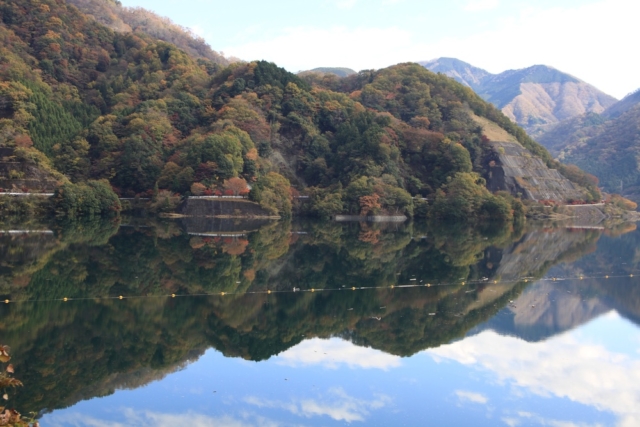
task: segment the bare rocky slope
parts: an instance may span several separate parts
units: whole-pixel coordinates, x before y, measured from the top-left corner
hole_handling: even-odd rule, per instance
[[[505,115],[525,128],[529,134],[535,138],[540,135],[551,126],[561,121],[590,112],[601,113],[614,104],[616,99],[602,92],[586,82],[548,66],[538,65],[518,70],[509,70],[499,74],[493,74],[454,58],[441,58],[419,63],[432,71],[445,74],[470,87],[485,99],[500,108]]]

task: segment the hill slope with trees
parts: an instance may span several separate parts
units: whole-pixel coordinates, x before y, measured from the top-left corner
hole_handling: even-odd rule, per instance
[[[142,33],[173,44],[196,58],[205,58],[222,65],[227,65],[231,62],[221,54],[213,50],[202,37],[196,35],[190,29],[177,25],[168,18],[160,16],[151,11],[138,7],[124,7],[119,0],[67,0],[68,3],[74,5],[84,13],[117,32],[127,32]]]
[[[482,160],[490,147],[474,117],[479,117],[505,131],[533,154],[578,183],[589,184],[579,172],[566,170],[495,107],[479,98],[471,89],[415,64],[402,64],[376,71],[364,71],[341,79],[332,74],[302,78],[263,60],[224,66],[204,58],[197,58],[173,45],[142,32],[116,32],[61,0],[0,0],[1,63],[0,68],[0,146],[10,149],[24,148],[61,173],[74,185],[90,181],[108,182],[120,196],[148,195],[165,201],[177,193],[213,194],[218,191],[239,191],[231,179],[242,180],[251,186],[250,198],[274,214],[290,215],[296,190],[311,195],[305,213],[324,217],[343,212],[365,215],[383,213],[425,214],[425,206],[413,203],[412,196],[424,196],[434,200],[432,213],[443,218],[454,212],[464,218],[489,217],[509,221],[520,203],[508,194],[494,195],[486,190]],[[68,206],[80,214],[95,211],[95,206],[75,206],[87,198],[66,199],[79,191],[58,192],[59,207]],[[88,188],[104,190],[104,186],[92,184]]]

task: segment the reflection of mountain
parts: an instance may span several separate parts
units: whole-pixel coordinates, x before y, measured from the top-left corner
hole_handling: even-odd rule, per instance
[[[16,303],[0,306],[0,329],[4,342],[12,344],[16,371],[27,386],[15,399],[24,412],[68,406],[79,400],[109,393],[115,388],[134,387],[164,376],[212,346],[228,356],[261,361],[284,351],[309,338],[340,336],[357,344],[404,356],[465,336],[471,328],[489,320],[528,286],[521,278],[542,275],[556,262],[574,259],[592,247],[600,232],[534,230],[524,234],[507,229],[476,231],[468,229],[423,229],[411,224],[391,228],[355,224],[311,223],[295,225],[308,234],[292,233],[288,223],[273,223],[249,235],[237,237],[188,236],[168,222],[149,228],[124,228],[116,235],[98,244],[71,243],[50,256],[26,287],[10,288],[11,300],[116,295],[133,295],[147,298]],[[276,290],[290,291],[294,286],[303,289],[330,289],[334,291],[267,293],[184,298],[185,294]],[[390,289],[391,285],[431,283],[433,287]],[[511,281],[503,286],[491,283],[501,277]],[[175,298],[160,296],[173,292],[184,296]],[[59,239],[65,241],[68,231],[61,230]],[[352,287],[381,287],[354,291]]]
[[[560,264],[549,270],[548,277],[573,278],[566,280],[538,282],[525,290],[520,297],[485,324],[480,325],[472,330],[471,335],[490,328],[503,334],[514,335],[529,341],[539,341],[582,325],[607,312],[614,310],[635,323],[640,325],[640,287],[636,278],[627,276],[638,273],[640,240],[640,232],[636,230],[618,238],[604,236],[598,240],[597,249],[575,255],[576,261],[569,264]],[[586,277],[582,280],[574,278],[581,276]]]
[[[486,323],[475,328],[469,334],[475,334],[484,330],[491,329],[505,335],[517,336],[528,341],[540,341],[583,324],[609,311],[610,307],[598,298],[594,296],[585,297],[581,292],[580,283],[577,287],[568,285],[566,281],[559,285],[553,282],[542,281],[535,284],[525,290],[519,298]]]

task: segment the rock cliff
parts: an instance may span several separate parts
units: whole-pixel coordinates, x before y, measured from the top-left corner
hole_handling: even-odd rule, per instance
[[[485,159],[485,164],[487,187],[491,192],[502,191],[507,191],[514,195],[520,195],[524,199],[537,201],[544,200],[552,200],[562,202],[587,199],[585,190],[576,185],[563,176],[556,170],[548,168],[541,159],[533,155],[526,149],[516,142],[499,142],[491,141],[490,145],[491,149]]]
[[[487,187],[491,192],[506,191],[515,196],[519,196],[524,199],[537,201],[544,200],[551,200],[562,202],[573,200],[583,200],[587,198],[586,190],[570,181],[557,171],[548,167],[542,159],[534,155],[519,143],[516,139],[494,123],[472,114],[471,118],[483,129],[482,134],[488,141],[488,146],[483,161],[484,178],[487,182]]]

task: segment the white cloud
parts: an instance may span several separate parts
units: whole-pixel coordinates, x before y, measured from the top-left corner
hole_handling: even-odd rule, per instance
[[[284,365],[295,367],[299,366],[320,365],[326,368],[335,369],[342,365],[346,365],[350,368],[375,369],[387,370],[401,366],[401,358],[375,349],[357,346],[350,342],[338,338],[327,340],[316,338],[305,341],[282,353],[275,359],[277,363]]]
[[[249,60],[256,59],[265,59],[276,63],[292,71],[306,70],[320,66],[339,66],[352,67],[358,70],[366,68],[381,68],[400,61],[402,57],[393,53],[399,48],[411,45],[410,32],[396,28],[349,28],[340,26],[329,28],[297,27],[283,29],[279,34],[271,38],[235,46],[226,47],[224,51],[232,55]]]
[[[337,0],[335,3],[336,7],[343,10],[350,9],[354,7],[358,0]]]
[[[640,86],[640,64],[629,49],[629,42],[636,39],[636,18],[640,13],[640,3],[635,0],[602,0],[573,7],[556,7],[545,9],[534,5],[512,15],[497,14],[485,31],[446,38],[436,34],[411,32],[407,28],[385,27],[288,27],[261,39],[223,47],[226,53],[246,60],[263,59],[275,62],[293,72],[323,66],[342,66],[356,69],[381,68],[401,62],[424,60],[441,56],[456,57],[494,72],[540,64],[546,64],[574,75],[617,97],[621,97]],[[476,3],[492,4],[490,0],[480,0]]]
[[[516,418],[504,417],[506,418],[502,418],[502,421],[510,427],[517,427],[519,424],[520,426],[520,420]]]
[[[355,421],[364,421],[372,410],[380,409],[391,402],[391,398],[384,395],[378,395],[372,400],[359,399],[348,395],[342,388],[336,388],[329,391],[328,395],[319,399],[304,399],[294,400],[287,402],[265,399],[253,396],[250,396],[244,399],[245,402],[260,408],[276,408],[285,410],[295,415],[309,418],[319,416],[327,416],[337,421],[344,421],[349,423]]]
[[[425,352],[442,360],[453,360],[465,365],[473,365],[482,370],[487,371],[500,383],[506,383],[541,396],[552,396],[569,399],[573,401],[615,414],[618,418],[618,427],[628,427],[640,425],[640,408],[637,404],[640,400],[640,359],[609,351],[602,346],[579,341],[573,333],[564,334],[540,343],[528,343],[517,338],[502,336],[492,331],[488,331],[461,341]],[[561,421],[547,421],[547,425],[560,426]],[[532,414],[521,413],[519,417]]]
[[[480,404],[485,404],[489,401],[487,397],[479,393],[461,390],[454,391],[456,395],[460,400],[462,402],[468,402]]]
[[[494,9],[499,6],[499,0],[470,0],[463,6],[463,10],[469,12],[482,11]]]

